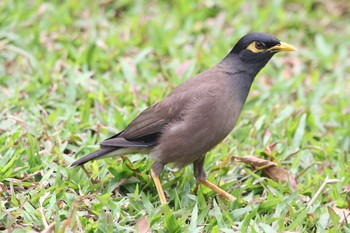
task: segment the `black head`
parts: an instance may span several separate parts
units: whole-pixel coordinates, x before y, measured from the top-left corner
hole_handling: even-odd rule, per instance
[[[272,58],[272,56],[278,52],[283,51],[295,51],[296,49],[292,46],[284,42],[280,42],[277,38],[272,35],[263,33],[249,33],[241,38],[236,44],[232,50],[231,49],[230,55],[235,55],[236,59],[238,57],[241,63],[242,63],[249,67],[251,66],[259,70],[266,65],[268,61]]]

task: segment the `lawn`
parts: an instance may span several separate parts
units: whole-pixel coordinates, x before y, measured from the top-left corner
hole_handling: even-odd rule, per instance
[[[0,8],[0,231],[5,232],[136,232],[145,232],[149,227],[151,232],[350,232],[350,100],[350,27],[349,20],[350,4],[347,0],[331,1],[322,0],[268,1],[180,1],[73,0],[69,1],[17,0],[1,0]],[[73,161],[98,148],[97,143],[111,135],[120,131],[138,114],[147,107],[160,100],[183,81],[218,63],[241,37],[251,31],[270,33],[297,48],[298,52],[278,54],[258,75],[234,131],[207,155],[205,165],[209,180],[217,184],[238,199],[230,203],[202,185],[194,195],[195,182],[192,165],[180,170],[168,165],[160,178],[170,204],[162,207],[149,172],[152,162],[146,155],[131,155],[127,160],[112,158],[86,163],[85,169],[68,167]],[[263,176],[262,169],[255,169],[233,158],[253,155],[273,162],[296,178],[295,187],[288,182],[278,182]]]

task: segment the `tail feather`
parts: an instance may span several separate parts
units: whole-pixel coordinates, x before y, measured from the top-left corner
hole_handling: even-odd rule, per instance
[[[107,154],[112,153],[110,152],[120,149],[116,147],[105,147],[107,148],[102,148],[83,157],[72,163],[69,167],[74,167],[82,165],[92,160],[101,159],[105,157],[106,157]]]

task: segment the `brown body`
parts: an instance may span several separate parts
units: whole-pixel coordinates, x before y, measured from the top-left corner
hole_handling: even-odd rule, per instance
[[[215,67],[193,78],[174,90],[174,92],[158,104],[151,108],[156,112],[167,111],[167,116],[172,118],[163,128],[157,144],[150,152],[150,156],[157,162],[164,165],[168,163],[175,163],[176,166],[183,167],[203,157],[205,153],[222,141],[232,130],[236,123],[247,95],[243,95],[239,92],[234,90],[236,82],[230,78],[227,74],[216,67]],[[174,99],[181,103],[175,107],[171,107],[171,104]]]

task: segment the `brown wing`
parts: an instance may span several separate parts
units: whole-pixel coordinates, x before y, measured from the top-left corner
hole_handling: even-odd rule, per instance
[[[148,108],[142,112],[121,132],[111,137],[100,143],[101,146],[128,147],[146,147],[153,146],[160,135],[162,129],[171,121],[179,117],[182,108],[187,100],[188,99],[186,95],[175,95],[171,94],[160,102]],[[175,101],[178,104],[174,104]]]

